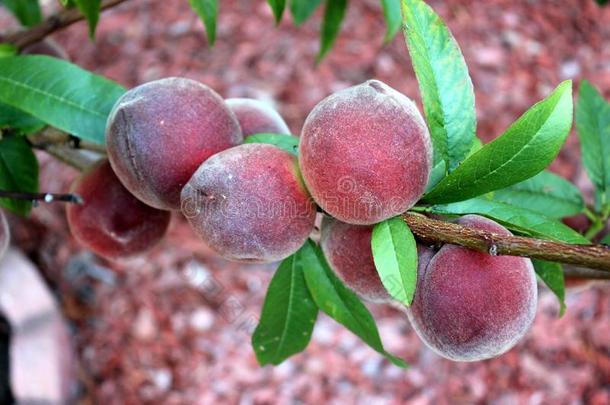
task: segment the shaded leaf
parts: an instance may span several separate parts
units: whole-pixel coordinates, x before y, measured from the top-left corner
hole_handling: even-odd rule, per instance
[[[251,135],[245,138],[244,143],[261,143],[274,145],[280,148],[293,154],[297,155],[298,151],[299,138],[289,135],[283,134],[261,133],[257,134]]]
[[[354,293],[346,287],[341,282],[329,267],[319,247],[309,239],[300,251],[306,264],[304,269],[305,279],[312,296],[319,309],[344,326],[360,338],[372,348],[387,358],[394,364],[400,367],[406,367],[406,362],[386,352],[381,341],[374,319],[368,310]]]
[[[115,102],[125,91],[123,87],[103,77],[96,75],[66,61],[46,56],[35,55],[4,58],[0,64],[0,101],[26,112],[50,125],[73,135],[103,145],[106,120]]]
[[[335,42],[347,8],[347,0],[326,0],[326,7],[322,25],[320,49],[316,62],[319,63],[324,58]]]
[[[38,191],[38,171],[39,169],[37,160],[29,145],[23,137],[12,136],[0,140],[0,189],[5,191],[24,192],[30,192],[34,193]],[[4,198],[0,198],[0,206],[1,206],[19,215],[27,215],[30,211],[32,206],[31,202],[20,200],[15,200]]]
[[[434,147],[434,161],[435,165],[441,160],[445,161],[449,173],[465,158],[469,151],[476,132],[476,119],[473,87],[464,58],[457,43],[440,17],[423,0],[402,0],[403,20],[405,27],[405,36],[413,67],[418,81],[426,116]]]
[[[580,84],[578,101],[576,107],[576,125],[581,147],[582,160],[588,175],[592,181],[599,195],[601,206],[610,201],[610,106],[597,90],[588,81],[584,80]]]
[[[42,19],[42,15],[38,0],[0,0],[0,4],[3,4],[17,19],[23,26],[32,26],[40,23]]]
[[[263,306],[259,323],[252,337],[252,344],[259,364],[279,364],[292,355],[305,349],[310,340],[314,325],[317,317],[318,309],[309,292],[303,273],[303,267],[307,264],[300,253],[296,252],[281,263],[269,285]]]
[[[560,318],[564,314],[566,309],[565,298],[565,281],[563,269],[560,263],[551,262],[535,259],[532,260],[536,273],[549,289],[555,294],[559,301],[560,307]]]
[[[577,187],[567,180],[559,176],[548,171],[544,171],[529,179],[493,193],[493,200],[528,209],[553,218],[561,218],[578,214],[584,210],[584,201],[582,195]]]
[[[476,198],[468,200],[444,205],[435,205],[428,208],[428,211],[439,214],[454,215],[479,214],[494,219],[508,228],[522,234],[528,235],[533,237],[576,244],[589,244],[590,242],[583,236],[558,220],[550,218],[536,212],[519,207],[514,206],[501,202],[479,198]]]
[[[299,25],[306,21],[313,13],[320,4],[322,0],[290,0],[290,8],[295,24]]]
[[[215,44],[216,34],[216,26],[218,15],[218,0],[188,0],[190,4],[193,9],[201,19],[203,21],[206,31],[209,46]]]
[[[279,24],[281,21],[283,13],[285,8],[285,4],[286,0],[267,0],[273,12],[276,24]]]
[[[16,129],[26,134],[34,133],[40,130],[46,125],[41,121],[24,112],[6,104],[0,102],[0,128],[11,128]]]
[[[74,0],[75,4],[87,20],[89,28],[89,36],[92,40],[94,38],[96,29],[100,14],[101,0]]]
[[[417,277],[417,250],[414,236],[404,221],[399,217],[394,217],[375,225],[372,233],[371,244],[375,266],[382,282],[391,297],[410,307],[415,292]]]
[[[401,26],[402,21],[402,16],[400,0],[381,0],[381,3],[387,28],[386,33],[384,38],[384,42],[387,43],[391,41],[395,36],[398,32]]]
[[[446,177],[424,197],[425,202],[444,203],[460,201],[521,182],[537,174],[550,164],[558,154],[569,132],[572,121],[572,106],[571,81],[565,81],[546,99],[534,105],[523,115],[501,136],[483,147],[467,159],[454,171]]]

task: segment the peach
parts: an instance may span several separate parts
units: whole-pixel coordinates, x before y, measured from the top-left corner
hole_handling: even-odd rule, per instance
[[[9,245],[10,241],[10,230],[4,213],[0,209],[0,259],[3,257]]]
[[[446,358],[457,361],[475,361],[495,357],[509,350],[526,334],[534,319],[537,303],[537,291],[536,276],[531,261],[527,258],[508,256],[495,256],[453,245],[445,245],[433,256],[425,271],[420,275],[413,305],[406,311],[417,334],[433,351]],[[507,229],[491,220],[477,215],[466,215],[457,222],[463,225],[485,230],[501,235],[512,235]]]
[[[233,98],[224,100],[236,116],[239,122],[244,138],[250,135],[260,133],[291,134],[287,125],[278,112],[265,102],[254,99],[244,98]]]
[[[213,154],[241,143],[243,139],[238,121],[219,95],[203,84],[184,78],[166,78],[141,85],[126,92],[116,103],[109,117],[106,130],[106,140],[109,158],[115,172],[125,187],[143,202],[156,208],[170,210],[180,208],[180,191],[201,163]]]
[[[182,191],[182,211],[196,232],[210,248],[229,260],[252,262],[270,262],[285,258],[300,248],[312,231],[316,215],[316,209],[300,177],[295,156],[275,146],[266,144],[244,144],[216,154],[203,163],[194,174]]]
[[[166,232],[170,219],[171,213],[167,211],[156,209],[145,204],[132,195],[121,183],[113,171],[108,161],[104,160],[87,171],[73,183],[72,191],[80,195],[84,201],[83,205],[69,204],[66,209],[68,222],[71,232],[79,242],[96,253],[107,258],[112,258],[133,255],[147,250],[160,241]]]
[[[299,151],[301,172],[312,197],[323,210],[343,222],[364,225],[376,223],[404,212],[414,205],[423,195],[431,169],[432,157],[432,144],[425,122],[414,103],[408,98],[380,81],[371,80],[328,96],[314,108],[307,118],[301,134]]]

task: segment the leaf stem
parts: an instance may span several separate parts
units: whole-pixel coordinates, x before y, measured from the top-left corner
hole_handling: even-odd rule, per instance
[[[17,192],[2,190],[0,190],[0,198],[6,198],[16,200],[22,200],[26,201],[35,202],[42,201],[48,203],[59,201],[59,202],[63,202],[79,204],[83,204],[83,198],[77,194],[73,194],[39,193]]]

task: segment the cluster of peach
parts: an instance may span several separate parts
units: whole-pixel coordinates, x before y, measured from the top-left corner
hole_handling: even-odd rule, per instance
[[[171,210],[181,210],[195,231],[208,246],[227,259],[251,262],[279,261],[297,251],[314,230],[318,207],[324,211],[320,244],[333,271],[362,298],[376,302],[392,301],[375,268],[371,248],[372,225],[407,211],[422,197],[432,168],[432,147],[426,124],[412,100],[379,81],[372,80],[331,95],[316,106],[306,120],[299,139],[298,160],[295,155],[271,144],[243,143],[244,137],[261,132],[291,135],[278,113],[258,101],[241,99],[225,100],[205,85],[184,78],[167,78],[133,88],[117,101],[107,123],[106,140],[109,160],[98,164],[75,183],[74,191],[82,196],[86,204],[68,206],[68,219],[73,234],[88,247],[105,256],[112,257],[141,252],[161,239],[167,228]],[[407,313],[417,333],[429,346],[445,357],[463,361],[489,358],[507,351],[526,333],[535,315],[537,292],[535,275],[530,259],[493,256],[447,244],[438,250],[418,245],[419,263],[416,296]],[[503,226],[480,216],[465,216],[458,222],[500,234],[510,234]]]

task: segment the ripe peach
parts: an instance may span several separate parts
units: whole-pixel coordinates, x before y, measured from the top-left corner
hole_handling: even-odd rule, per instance
[[[285,258],[300,248],[312,230],[316,215],[315,207],[300,177],[296,158],[291,154],[272,145],[264,144],[244,144],[216,154],[203,163],[182,190],[182,211],[196,232],[208,246],[227,259],[252,262],[270,262]]]
[[[423,341],[433,350],[442,356],[455,361],[476,361],[498,356],[513,347],[526,333],[533,321],[536,312],[537,298],[536,276],[531,261],[526,258],[507,256],[494,256],[453,245],[445,245],[434,256],[420,277],[413,304],[407,312],[414,329]],[[491,220],[475,215],[466,215],[459,220],[460,224],[485,230],[503,235],[511,235],[508,230]]]
[[[100,255],[109,258],[131,255],[145,251],[161,240],[167,230],[171,214],[170,212],[156,209],[145,204],[132,195],[121,183],[113,171],[108,161],[104,160],[83,174],[73,185],[72,190],[83,198],[83,205],[71,204],[67,205],[67,217],[70,230],[77,240],[90,249]]]
[[[344,222],[363,225],[376,223],[406,211],[416,203],[424,192],[431,169],[432,157],[431,140],[425,123],[415,104],[408,98],[380,81],[371,80],[364,83],[333,94],[319,103],[308,116],[302,130],[299,149],[301,170],[306,184],[313,198],[324,211]]]
[[[201,163],[213,154],[241,143],[242,136],[238,121],[219,95],[203,84],[184,78],[166,78],[141,85],[126,92],[116,103],[109,117],[106,130],[106,139],[109,159],[115,172],[125,187],[145,203],[159,209],[180,209],[180,191]]]
[[[224,100],[236,116],[239,122],[244,138],[252,134],[263,133],[290,134],[290,131],[286,123],[276,110],[266,103],[255,99],[243,98],[233,98]]]
[[[10,230],[4,213],[0,210],[0,259],[3,257],[8,247],[10,240]]]

